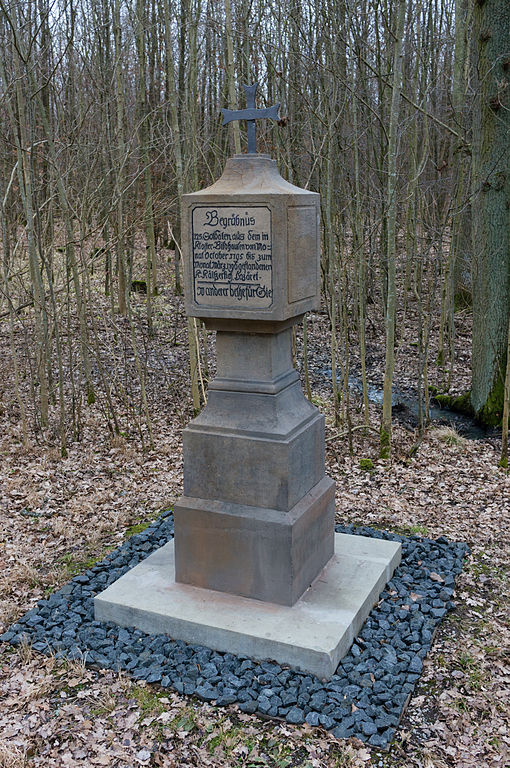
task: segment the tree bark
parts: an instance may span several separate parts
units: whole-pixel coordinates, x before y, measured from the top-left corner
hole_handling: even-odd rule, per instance
[[[402,73],[402,49],[406,4],[406,0],[398,1],[393,63],[393,80],[388,141],[388,160],[387,165],[388,173],[386,206],[387,232],[387,282],[385,319],[386,347],[383,398],[383,408],[380,437],[380,458],[388,458],[391,451],[392,419],[392,391],[395,355],[396,275],[395,253],[396,249],[396,204],[397,182],[397,130],[399,115],[400,97]]]
[[[471,404],[478,420],[487,425],[498,425],[502,419],[508,324],[510,313],[510,6],[506,0],[486,0],[476,4],[474,15],[475,37],[478,41],[478,58],[477,67],[478,85],[474,115],[473,137],[474,163],[473,247],[474,261],[473,286],[473,346]]]

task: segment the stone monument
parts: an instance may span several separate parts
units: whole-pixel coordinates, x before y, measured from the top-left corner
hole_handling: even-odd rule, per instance
[[[216,330],[217,374],[209,386],[207,407],[183,431],[184,493],[175,508],[175,539],[134,568],[95,599],[96,618],[138,627],[149,632],[166,632],[175,638],[261,659],[272,658],[324,677],[331,676],[400,559],[400,544],[334,533],[335,487],[324,471],[324,418],[303,395],[297,371],[292,366],[292,326],[320,304],[320,259],[319,194],[291,185],[280,176],[274,159],[256,152],[255,121],[260,118],[278,119],[278,107],[255,109],[256,85],[246,87],[248,107],[244,110],[224,110],[224,124],[236,119],[248,120],[248,153],[230,158],[220,179],[209,188],[184,196],[183,245],[187,314],[203,319],[208,329]]]
[[[202,318],[209,329],[216,330],[217,375],[210,385],[207,406],[184,432],[184,494],[175,510],[176,581],[284,605],[294,605],[330,559],[334,549],[334,483],[324,476],[324,418],[302,393],[297,372],[292,365],[292,327],[307,310],[320,308],[319,195],[290,185],[279,175],[275,161],[254,151],[228,159],[222,178],[206,190],[184,196],[184,226],[185,279],[188,314]],[[277,117],[277,106],[267,110],[254,110],[255,85],[247,88],[249,109],[226,113],[224,121],[258,115]],[[249,119],[249,149],[255,150],[254,119]]]

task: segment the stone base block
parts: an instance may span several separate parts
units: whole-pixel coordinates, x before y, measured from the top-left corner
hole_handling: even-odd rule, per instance
[[[192,585],[285,605],[293,605],[322,570],[333,554],[334,544],[335,484],[325,476],[288,512],[183,496],[175,507],[176,581]]]
[[[207,405],[183,432],[184,495],[203,499],[219,499],[226,502],[264,507],[287,511],[324,477],[324,417],[304,397],[297,381],[273,395],[247,392],[210,390]]]
[[[341,658],[345,655],[382,590],[400,561],[401,545],[395,542],[335,533],[335,553],[324,570],[296,604],[291,607],[268,603],[177,583],[174,577],[174,541],[170,542],[124,575],[94,599],[96,620],[113,622],[121,626],[134,626],[150,634],[167,634],[175,639],[259,660],[271,659],[325,679],[332,676]]]

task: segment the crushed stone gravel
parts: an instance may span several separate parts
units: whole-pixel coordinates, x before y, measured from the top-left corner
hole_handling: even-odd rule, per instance
[[[374,747],[384,748],[391,742],[405,706],[422,671],[423,661],[431,645],[436,628],[447,612],[456,606],[452,600],[455,576],[462,570],[463,560],[469,550],[467,544],[451,542],[442,536],[435,540],[414,536],[406,537],[364,526],[336,525],[337,532],[401,541],[402,561],[374,607],[347,655],[343,658],[331,679],[324,682],[308,674],[268,661],[259,662],[174,640],[166,635],[151,636],[140,631],[94,621],[93,597],[173,537],[173,516],[171,510],[58,591],[43,600],[0,635],[0,640],[15,646],[28,641],[36,651],[84,661],[96,667],[126,670],[134,677],[221,706],[237,705],[241,711],[285,720],[293,724],[306,723],[329,730],[338,738],[356,737]]]

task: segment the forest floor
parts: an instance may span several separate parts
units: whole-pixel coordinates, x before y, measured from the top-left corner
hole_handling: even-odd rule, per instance
[[[331,383],[324,371],[329,365],[327,316],[318,312],[309,319],[310,382],[315,402],[326,415],[327,472],[337,483],[337,520],[435,538],[441,535],[470,544],[471,552],[456,583],[456,609],[442,622],[390,751],[372,749],[356,740],[340,741],[321,729],[270,721],[229,708],[220,709],[107,670],[90,669],[82,663],[42,656],[27,646],[16,649],[0,644],[0,767],[144,766],[353,767],[365,766],[439,768],[475,768],[510,765],[510,637],[508,591],[508,564],[510,517],[510,475],[498,466],[500,446],[497,437],[470,441],[437,424],[430,426],[417,447],[416,432],[405,418],[395,422],[392,460],[379,461],[377,432],[354,431],[352,454],[343,428],[333,429]],[[32,434],[30,445],[22,447],[20,420],[8,365],[0,370],[0,633],[23,613],[174,503],[182,491],[181,433],[191,416],[184,314],[181,300],[164,294],[156,299],[156,335],[144,348],[149,383],[148,394],[155,448],[142,451],[135,420],[138,388],[129,374],[133,364],[122,319],[97,332],[116,392],[122,434],[111,438],[105,425],[106,405],[99,394],[97,404],[80,408],[81,440],[70,443],[67,458],[60,458],[56,429]],[[396,383],[411,393],[416,387],[416,322],[409,312],[397,356]],[[458,317],[457,349],[453,385],[458,392],[469,386],[469,313]],[[368,365],[370,381],[380,386],[385,347],[380,322],[368,327]],[[351,405],[353,424],[362,424],[360,404],[353,393]],[[7,332],[0,333],[0,359],[9,360]],[[370,424],[377,429],[381,415],[376,405],[370,405]],[[373,469],[362,469],[360,459],[372,459]],[[144,298],[135,297],[139,311],[143,312]],[[356,372],[357,360],[353,350],[350,367]],[[215,353],[210,338],[211,372]],[[23,393],[29,404],[29,385]]]

